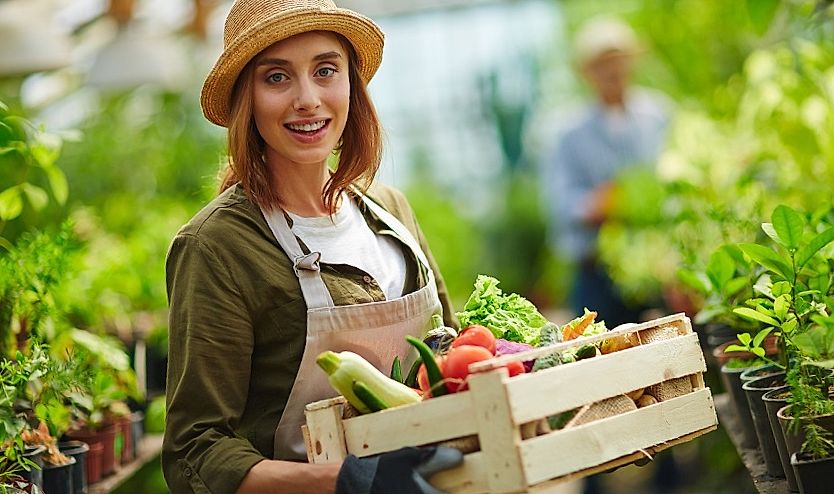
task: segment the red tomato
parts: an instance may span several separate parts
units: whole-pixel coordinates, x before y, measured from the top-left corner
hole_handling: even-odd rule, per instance
[[[507,370],[508,368],[509,377],[512,377],[516,375],[521,374],[526,372],[525,368],[522,362],[514,361],[506,365]]]
[[[424,396],[428,397],[431,394],[427,394],[429,387],[427,373],[425,366],[425,364],[421,364],[418,371],[417,378],[417,382],[420,390],[424,392]]]
[[[469,374],[468,367],[472,363],[490,359],[494,356],[485,348],[473,345],[460,345],[452,348],[446,356],[446,360],[443,369],[444,377],[449,380],[446,384],[447,389],[451,392],[457,392],[465,390],[469,387],[465,381]]]
[[[496,350],[496,338],[488,328],[478,325],[470,325],[462,330],[458,337],[451,344],[452,348],[464,345],[472,345],[482,347],[488,350],[494,355]]]
[[[426,369],[425,364],[421,364],[418,371],[417,377],[417,381],[419,388],[423,393],[423,398],[430,398],[431,396],[429,382]],[[436,356],[435,358],[442,375],[444,372],[444,365],[446,358],[445,356]]]

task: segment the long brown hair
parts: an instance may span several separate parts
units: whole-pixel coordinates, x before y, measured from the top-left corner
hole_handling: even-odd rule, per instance
[[[350,102],[346,124],[338,149],[338,164],[325,185],[323,196],[325,205],[330,212],[334,212],[340,194],[350,186],[355,185],[364,190],[370,185],[379,168],[382,152],[382,132],[376,111],[355,63],[356,56],[353,47],[343,36],[336,34],[349,55]],[[220,193],[239,182],[252,200],[265,210],[270,210],[279,206],[280,198],[271,185],[270,171],[263,158],[265,142],[258,132],[253,115],[253,79],[254,59],[246,65],[238,77],[232,93],[231,111],[228,128],[229,162],[221,177]]]

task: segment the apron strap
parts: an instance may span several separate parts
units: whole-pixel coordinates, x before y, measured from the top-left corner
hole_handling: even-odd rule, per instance
[[[292,232],[288,222],[281,209],[276,209],[268,213],[262,210],[267,223],[279,244],[293,262],[293,269],[299,280],[302,292],[308,309],[313,309],[336,306],[321,277],[320,270],[320,252],[303,253],[296,237]],[[416,239],[398,219],[375,202],[357,190],[354,190],[370,210],[410,248],[427,273],[427,283],[434,283],[434,275],[426,256]]]
[[[366,206],[386,224],[400,239],[404,243],[412,250],[427,272],[429,281],[433,281],[433,273],[427,258],[416,239],[406,227],[394,216],[371,199],[366,195],[354,190],[362,199]]]
[[[293,262],[293,269],[299,281],[304,299],[308,309],[327,307],[334,307],[335,305],[330,294],[321,278],[319,261],[321,256],[320,252],[303,253],[297,239],[291,230],[282,210],[277,209],[269,213],[263,212],[265,218],[277,241]]]

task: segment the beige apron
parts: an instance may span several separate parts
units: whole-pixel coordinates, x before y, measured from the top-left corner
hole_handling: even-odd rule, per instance
[[[300,428],[305,423],[304,408],[308,403],[336,396],[337,392],[330,386],[326,374],[314,361],[322,351],[351,351],[362,356],[377,368],[387,373],[395,355],[403,359],[410,353],[411,346],[405,340],[406,335],[423,336],[430,327],[431,316],[442,312],[436,288],[435,279],[426,257],[415,239],[400,221],[364,195],[360,195],[368,208],[410,248],[427,272],[427,284],[422,289],[394,300],[336,307],[319,274],[319,252],[303,253],[282,212],[278,210],[264,214],[269,226],[282,248],[294,262],[294,271],[298,277],[307,307],[307,337],[302,360],[287,403],[274,435],[274,458],[285,460],[306,460],[307,456]]]

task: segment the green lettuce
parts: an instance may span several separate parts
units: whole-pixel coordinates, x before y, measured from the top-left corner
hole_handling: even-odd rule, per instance
[[[461,312],[457,312],[456,315],[462,327],[474,324],[485,326],[498,338],[537,346],[541,327],[549,321],[541,315],[533,304],[518,294],[504,294],[498,286],[500,282],[495,278],[484,275],[479,275],[475,282],[473,291]]]

